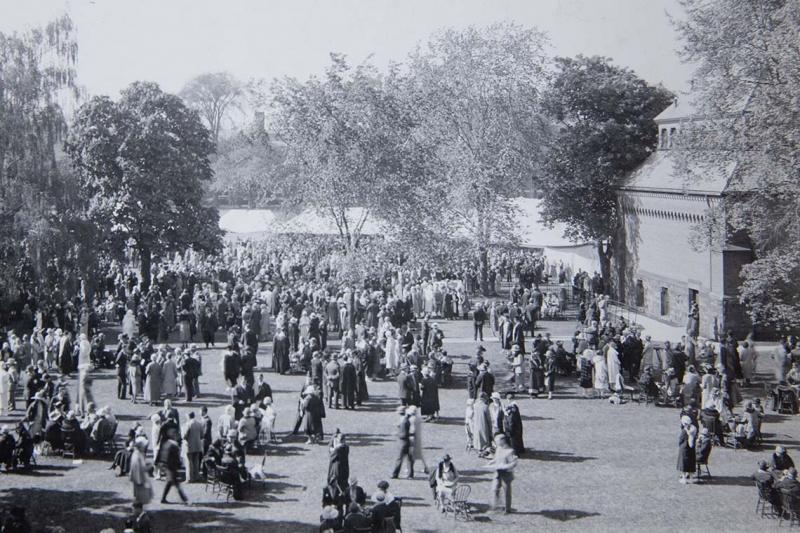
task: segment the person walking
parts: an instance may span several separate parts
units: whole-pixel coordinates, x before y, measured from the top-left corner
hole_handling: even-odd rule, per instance
[[[330,490],[331,494],[337,502],[343,502],[348,486],[348,480],[350,475],[349,462],[349,447],[346,443],[345,435],[337,428],[335,433],[331,440],[329,447],[329,465],[328,470],[327,485]]]
[[[168,429],[165,442],[162,443],[159,455],[160,462],[162,463],[166,476],[167,481],[162,494],[161,503],[164,504],[168,503],[167,496],[171,488],[174,486],[185,504],[190,505],[189,501],[181,487],[178,476],[178,472],[181,466],[180,450],[180,446],[177,442],[177,430],[174,426]]]
[[[413,479],[414,471],[414,438],[415,426],[414,422],[406,411],[405,407],[402,406],[397,408],[397,413],[401,416],[397,425],[398,449],[398,456],[396,460],[394,470],[391,477],[394,479],[398,479],[404,458],[407,458],[409,464],[408,475],[408,479]]]
[[[495,474],[492,485],[493,499],[491,503],[492,509],[497,509],[499,505],[501,489],[504,491],[505,507],[505,514],[512,513],[512,483],[514,478],[513,471],[517,464],[518,459],[514,451],[509,444],[506,436],[501,434],[495,437],[496,450],[493,458],[484,467],[490,470],[494,470]]]

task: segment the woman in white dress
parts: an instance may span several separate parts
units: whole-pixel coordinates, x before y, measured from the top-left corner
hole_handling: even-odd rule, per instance
[[[432,286],[430,283],[426,283],[423,287],[424,311],[426,315],[433,315],[434,311],[434,291]]]
[[[620,368],[619,353],[610,341],[604,348],[606,360],[608,376],[608,380],[614,390],[616,390],[617,377],[620,373]]]
[[[122,324],[122,330],[123,334],[127,335],[130,340],[135,336],[136,330],[136,320],[132,309],[128,309],[123,319]]]
[[[399,361],[397,348],[398,342],[395,336],[395,333],[393,329],[389,329],[385,332],[386,344],[385,355],[386,362],[385,367],[387,371],[394,373],[398,367]]]
[[[598,353],[593,357],[594,375],[594,388],[598,391],[600,399],[603,399],[606,392],[609,388],[609,379],[606,359],[602,354]]]
[[[748,339],[743,342],[739,352],[742,373],[746,383],[749,384],[757,370],[757,361],[758,355],[752,342],[752,340]]]
[[[307,341],[309,332],[310,324],[310,318],[306,310],[303,310],[298,324],[300,332],[300,338]]]

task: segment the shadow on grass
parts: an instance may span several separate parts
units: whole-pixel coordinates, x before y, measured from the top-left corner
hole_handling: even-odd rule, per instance
[[[355,447],[378,446],[385,442],[395,440],[391,438],[377,435],[360,433],[346,433],[347,442],[352,446]]]
[[[703,478],[703,484],[738,486],[744,486],[753,487],[754,482],[751,476],[713,476],[710,478]]]
[[[582,463],[583,462],[597,459],[596,457],[586,456],[580,456],[569,453],[546,450],[527,450],[525,454],[520,458],[525,459],[530,459],[548,462]]]
[[[550,417],[528,416],[523,416],[525,415],[521,416],[521,417],[523,421],[551,421],[556,419]]]
[[[528,512],[512,513],[516,515],[540,515],[546,518],[563,522],[571,521],[594,516],[600,516],[600,513],[571,509],[557,509],[553,510],[544,510],[536,512]]]

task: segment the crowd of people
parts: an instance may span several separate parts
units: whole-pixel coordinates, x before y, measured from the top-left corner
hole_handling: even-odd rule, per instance
[[[274,432],[277,408],[259,362],[259,349],[269,342],[273,373],[305,375],[294,410],[294,429],[285,439],[302,432],[308,445],[328,443],[331,455],[328,482],[323,491],[322,529],[379,527],[390,517],[399,528],[401,500],[391,495],[382,481],[368,506],[363,491],[349,475],[347,436],[337,429],[328,441],[322,424],[328,410],[356,410],[369,400],[369,383],[379,380],[397,381],[397,456],[391,477],[398,478],[405,463],[410,478],[420,466],[429,477],[434,501],[444,510],[458,485],[458,471],[447,453],[430,469],[421,444],[425,424],[437,422],[440,409],[439,388],[452,386],[453,360],[445,348],[446,338],[437,320],[472,319],[475,342],[484,342],[484,329],[498,340],[510,382],[498,382],[482,345],[468,364],[464,426],[466,447],[485,460],[483,467],[494,472],[492,505],[512,513],[511,489],[517,458],[525,454],[522,417],[514,395],[557,397],[556,382],[575,379],[587,398],[608,398],[617,405],[632,397],[680,408],[679,468],[681,483],[694,481],[715,444],[753,445],[759,441],[763,407],[758,400],[746,403],[740,415],[733,414],[756,370],[758,355],[751,339],[700,339],[690,327],[680,342],[658,344],[611,310],[599,276],[549,262],[540,254],[502,249],[490,255],[488,301],[472,301],[482,287],[477,263],[456,258],[447,268],[407,263],[369,242],[365,243],[363,276],[354,282],[331,239],[283,237],[271,240],[228,243],[218,258],[190,252],[153,265],[147,290],[133,269],[111,262],[93,303],[68,298],[57,304],[38,302],[28,292],[17,311],[17,330],[0,331],[0,410],[16,411],[17,389],[23,389],[24,415],[15,428],[0,427],[0,463],[8,469],[28,466],[35,455],[53,453],[102,454],[118,429],[111,407],[95,408],[91,378],[97,369],[114,369],[118,399],[160,407],[128,431],[124,447],[115,453],[111,469],[131,480],[136,505],[133,522],[148,523],[145,507],[154,497],[152,478],[165,480],[161,501],[165,502],[173,486],[185,503],[179,471],[185,468],[188,483],[220,480],[234,499],[243,499],[245,487],[263,476],[262,466],[248,466],[246,456],[283,439]],[[202,348],[222,347],[220,368],[230,400],[222,417],[212,422],[205,407],[179,415],[178,405],[201,396]],[[780,383],[772,406],[790,403],[796,413],[800,371],[797,342],[788,337],[774,354]],[[537,332],[538,321],[563,317],[574,309],[579,325],[570,341]],[[121,328],[115,346],[105,342],[110,325]],[[77,400],[73,406],[68,388],[77,371]],[[498,282],[511,286],[507,298],[498,295]]]

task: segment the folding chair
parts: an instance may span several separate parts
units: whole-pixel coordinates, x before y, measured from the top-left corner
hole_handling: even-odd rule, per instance
[[[756,513],[759,513],[762,518],[766,516],[774,517],[776,515],[776,511],[772,503],[769,492],[769,488],[759,481],[755,481],[758,494],[758,499],[756,505]],[[771,510],[767,511],[767,505],[769,505]]]

